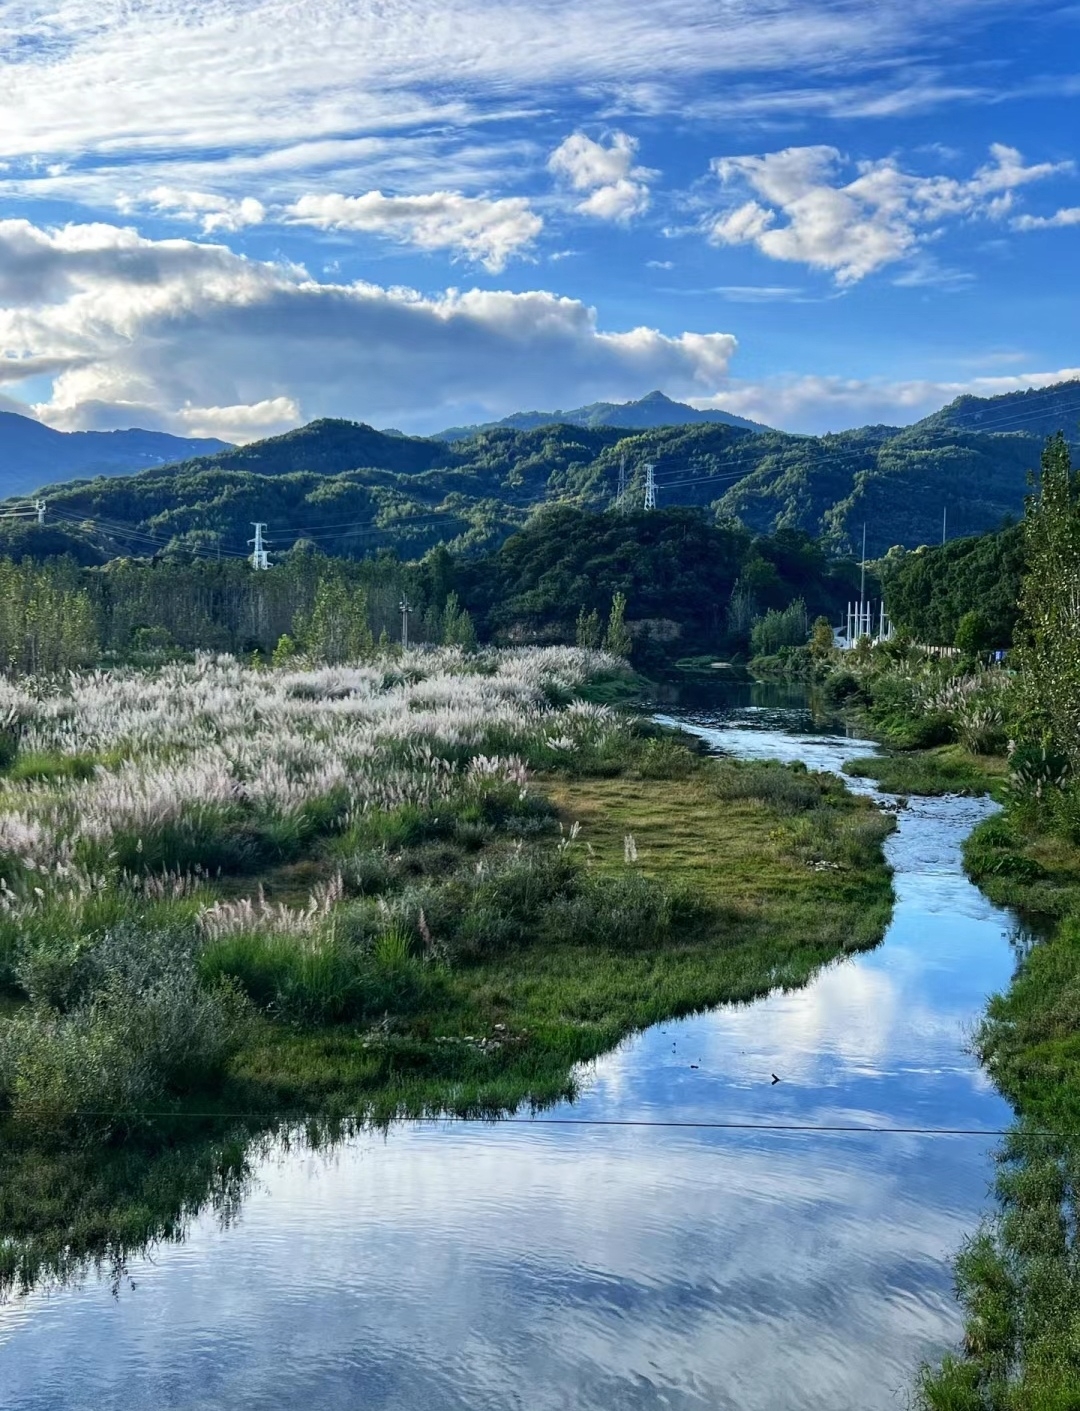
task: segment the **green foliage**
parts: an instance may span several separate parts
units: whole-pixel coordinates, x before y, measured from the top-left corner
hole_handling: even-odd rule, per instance
[[[613,595],[604,638],[604,648],[612,655],[624,658],[629,657],[632,647],[632,639],[625,618],[627,602],[625,595],[620,592]]]
[[[579,611],[575,629],[575,642],[577,646],[585,648],[600,648],[603,634],[599,613],[595,608],[587,612],[583,606]]]
[[[374,652],[374,641],[368,620],[368,604],[366,590],[361,585],[352,585],[338,572],[332,572],[318,580],[311,612],[298,614],[294,629],[295,636],[310,658],[331,664],[362,660]]]
[[[90,596],[80,584],[79,571],[72,560],[39,565],[28,559],[19,564],[0,559],[0,670],[21,674],[57,674],[85,665],[96,659],[98,648],[95,618]]]
[[[881,565],[887,611],[894,625],[925,645],[946,646],[954,644],[964,614],[977,613],[980,624],[977,651],[1007,648],[1013,641],[1026,562],[1023,527],[1018,525],[979,537],[955,540],[941,547],[920,548],[912,552],[891,551]]]
[[[230,981],[204,986],[197,973],[192,936],[179,931],[149,932],[130,924],[104,933],[85,955],[75,955],[74,966],[82,970],[77,990],[64,992],[67,1008],[47,1003],[48,986],[34,1008],[17,1012],[0,1027],[0,1097],[23,1127],[45,1137],[60,1137],[75,1127],[107,1131],[125,1123],[140,1123],[144,1109],[202,1085],[218,1074],[245,1037],[250,1018],[247,1005]]]
[[[833,628],[828,618],[822,616],[817,618],[813,624],[809,646],[812,656],[820,661],[829,658],[834,650]]]
[[[276,668],[283,666],[293,660],[299,653],[299,646],[291,635],[284,632],[278,639],[271,656],[271,665]]]
[[[774,655],[784,647],[804,646],[809,636],[809,621],[805,603],[799,598],[782,610],[773,609],[755,621],[751,630],[751,646],[755,655]]]
[[[1080,603],[1080,477],[1072,468],[1068,443],[1060,434],[1047,442],[1037,492],[1029,499],[1024,527],[1027,568],[1022,595],[1024,625],[1023,676],[1030,722],[1068,759],[1073,770],[1080,766],[1080,653],[1077,649],[1078,607]]]
[[[993,640],[993,635],[986,618],[979,610],[968,610],[961,618],[957,626],[954,642],[959,651],[968,656],[974,656],[989,649]]]
[[[444,645],[461,647],[468,652],[476,649],[477,637],[472,618],[468,611],[461,607],[456,592],[452,592],[448,595],[442,614],[442,640]]]

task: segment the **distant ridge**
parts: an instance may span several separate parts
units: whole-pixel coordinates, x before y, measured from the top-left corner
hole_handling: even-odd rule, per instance
[[[657,389],[638,400],[624,403],[597,402],[571,410],[520,412],[490,423],[453,427],[435,434],[435,439],[450,442],[467,439],[482,432],[498,429],[531,430],[550,425],[577,425],[590,428],[611,427],[639,430],[694,424],[720,424],[763,433],[772,428],[722,410],[701,410],[673,400]]]
[[[964,430],[995,434],[1021,433],[1043,437],[1062,431],[1071,442],[1080,442],[1080,378],[1040,387],[988,397],[964,395],[917,423],[912,429],[933,431]]]
[[[61,432],[18,413],[0,411],[0,498],[25,495],[47,484],[81,477],[126,475],[146,469],[228,449],[231,444],[216,438],[189,438],[139,429],[108,431]]]

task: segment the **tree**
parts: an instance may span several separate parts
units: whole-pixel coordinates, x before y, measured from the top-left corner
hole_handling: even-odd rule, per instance
[[[629,657],[632,647],[632,639],[625,621],[626,599],[624,594],[618,592],[613,595],[604,641],[604,647],[611,654],[622,657]]]
[[[832,626],[828,618],[820,616],[814,622],[809,645],[811,653],[815,658],[823,659],[831,655],[834,649],[834,639]]]
[[[810,629],[805,603],[799,598],[780,611],[772,609],[755,622],[751,631],[751,644],[754,655],[774,655],[783,647],[802,646],[806,644]]]
[[[281,667],[294,659],[298,652],[298,646],[292,636],[286,633],[281,635],[273,650],[271,660],[273,667]]]
[[[331,574],[319,580],[311,613],[299,617],[296,634],[312,657],[330,663],[361,659],[372,654],[374,644],[367,618],[367,595],[362,586],[350,587],[340,574]]]
[[[969,610],[963,614],[959,621],[954,638],[954,646],[966,655],[975,656],[991,648],[991,633],[988,623],[981,613],[975,610]]]
[[[1023,641],[1021,656],[1023,686],[1028,716],[1037,730],[1068,759],[1074,771],[1080,767],[1080,584],[1080,477],[1072,469],[1068,445],[1061,433],[1048,441],[1043,454],[1037,491],[1027,500],[1024,530],[1027,566],[1021,597]]]
[[[474,650],[477,643],[476,633],[470,614],[459,606],[458,595],[452,591],[447,598],[443,614],[442,639],[445,646],[459,646],[468,651]]]
[[[576,624],[575,639],[577,646],[583,648],[598,648],[601,644],[603,630],[598,612],[593,609],[587,613],[583,605],[579,612]]]

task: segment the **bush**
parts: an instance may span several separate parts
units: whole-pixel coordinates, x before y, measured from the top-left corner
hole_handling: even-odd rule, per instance
[[[0,1030],[0,1090],[17,1120],[39,1133],[62,1132],[76,1125],[108,1130],[121,1123],[139,1121],[144,1107],[200,1086],[219,1073],[246,1034],[251,1011],[236,985],[228,979],[202,985],[194,959],[194,936],[189,932],[148,932],[132,925],[108,931],[85,957],[82,999],[65,1013],[41,1003],[12,1017]]]
[[[633,869],[614,876],[583,876],[574,893],[555,898],[544,919],[544,929],[548,940],[624,949],[658,944],[669,936],[677,923],[687,923],[696,911],[688,899],[673,897],[658,883]]]

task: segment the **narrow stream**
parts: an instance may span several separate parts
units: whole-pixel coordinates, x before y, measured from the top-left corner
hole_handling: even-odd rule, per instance
[[[995,1129],[1011,1116],[962,1045],[989,992],[1007,984],[1013,969],[1012,921],[968,884],[960,871],[959,843],[989,805],[949,798],[912,801],[889,845],[898,891],[894,920],[880,949],[830,966],[803,990],[657,1027],[632,1039],[594,1065],[579,1103],[547,1115],[653,1125],[428,1124],[355,1140],[326,1157],[293,1151],[267,1158],[236,1222],[201,1215],[186,1241],[136,1263],[116,1296],[104,1280],[0,1307],[0,1405],[25,1411],[195,1408],[400,1408],[405,1411],[674,1408],[678,1411],[869,1411],[903,1406],[919,1360],[936,1356],[960,1334],[949,1260],[987,1205],[993,1138],[654,1125],[729,1123]],[[718,747],[748,757],[778,757],[832,770],[871,746],[817,729],[797,702],[771,708],[758,698],[677,718]]]

